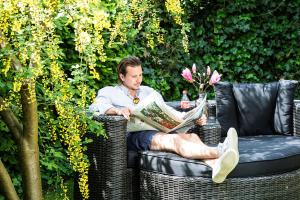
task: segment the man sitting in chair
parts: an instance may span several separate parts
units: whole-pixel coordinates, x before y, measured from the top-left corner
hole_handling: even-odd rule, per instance
[[[239,161],[238,142],[237,134],[235,128],[229,128],[226,139],[216,147],[210,147],[204,144],[198,136],[194,133],[188,134],[184,133],[170,134],[158,131],[159,130],[146,130],[131,132],[127,132],[127,150],[139,151],[152,150],[173,152],[185,158],[202,160],[212,168],[212,180],[217,183],[220,183],[224,181],[229,173],[233,170]],[[117,68],[120,84],[114,87],[110,86],[105,87],[99,90],[95,101],[90,107],[90,112],[97,112],[101,114],[116,115],[122,115],[128,120],[130,120],[131,111],[137,104],[155,90],[149,87],[141,85],[142,81],[142,68],[140,59],[133,56],[122,59]],[[195,121],[199,125],[204,125],[206,122],[206,117],[202,117]]]

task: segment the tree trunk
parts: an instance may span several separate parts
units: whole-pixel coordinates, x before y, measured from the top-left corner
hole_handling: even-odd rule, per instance
[[[38,118],[36,97],[35,90],[35,85],[34,80],[28,80],[28,82],[23,84],[21,91],[21,99],[23,115],[23,137],[21,137],[19,142],[20,146],[20,160],[22,168],[22,176],[24,192],[24,200],[42,200],[42,188],[40,171],[39,160],[38,134]]]
[[[19,198],[15,190],[14,186],[8,173],[6,169],[1,160],[0,161],[0,192],[4,195],[5,199],[10,200],[19,200]]]
[[[23,127],[18,121],[16,117],[10,109],[7,109],[0,111],[0,114],[12,133],[13,133],[14,138],[18,145],[19,149],[20,162],[22,174],[22,182],[24,193],[24,200],[42,200],[42,187],[40,169],[39,157],[38,136],[38,117],[37,104],[35,90],[35,80],[33,79],[22,80],[21,96],[21,100],[23,115]],[[12,61],[12,65],[17,72],[21,68],[21,64],[17,58],[13,54],[11,57]],[[0,30],[0,36],[2,40],[0,42],[0,49],[4,47],[7,43]],[[0,97],[0,105],[4,104],[2,97]],[[4,167],[2,168],[6,171]]]

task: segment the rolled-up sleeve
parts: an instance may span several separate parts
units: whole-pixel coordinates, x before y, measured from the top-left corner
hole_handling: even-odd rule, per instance
[[[115,106],[112,105],[112,102],[109,96],[109,88],[104,88],[99,90],[96,98],[94,103],[91,104],[89,108],[89,111],[93,113],[96,112],[100,114],[105,114],[106,111],[111,108]]]

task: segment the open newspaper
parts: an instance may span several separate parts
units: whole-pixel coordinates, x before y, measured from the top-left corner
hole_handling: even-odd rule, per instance
[[[166,104],[158,93],[153,92],[145,99],[138,104],[135,108],[132,113],[136,118],[137,118],[146,123],[140,123],[140,126],[143,126],[143,124],[148,127],[140,127],[138,128],[146,130],[152,127],[156,129],[167,133],[175,131],[184,132],[191,128],[194,124],[195,120],[202,116],[203,111],[206,101],[206,95],[200,104],[190,111],[185,113],[179,112],[174,109]]]

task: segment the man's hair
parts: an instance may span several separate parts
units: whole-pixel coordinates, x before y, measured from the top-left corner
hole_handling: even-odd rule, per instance
[[[121,80],[119,75],[122,74],[122,75],[126,76],[127,70],[126,70],[128,66],[134,67],[139,66],[142,64],[139,58],[134,56],[129,56],[124,58],[120,61],[120,62],[117,67],[118,77],[119,81],[122,82],[122,80]]]

